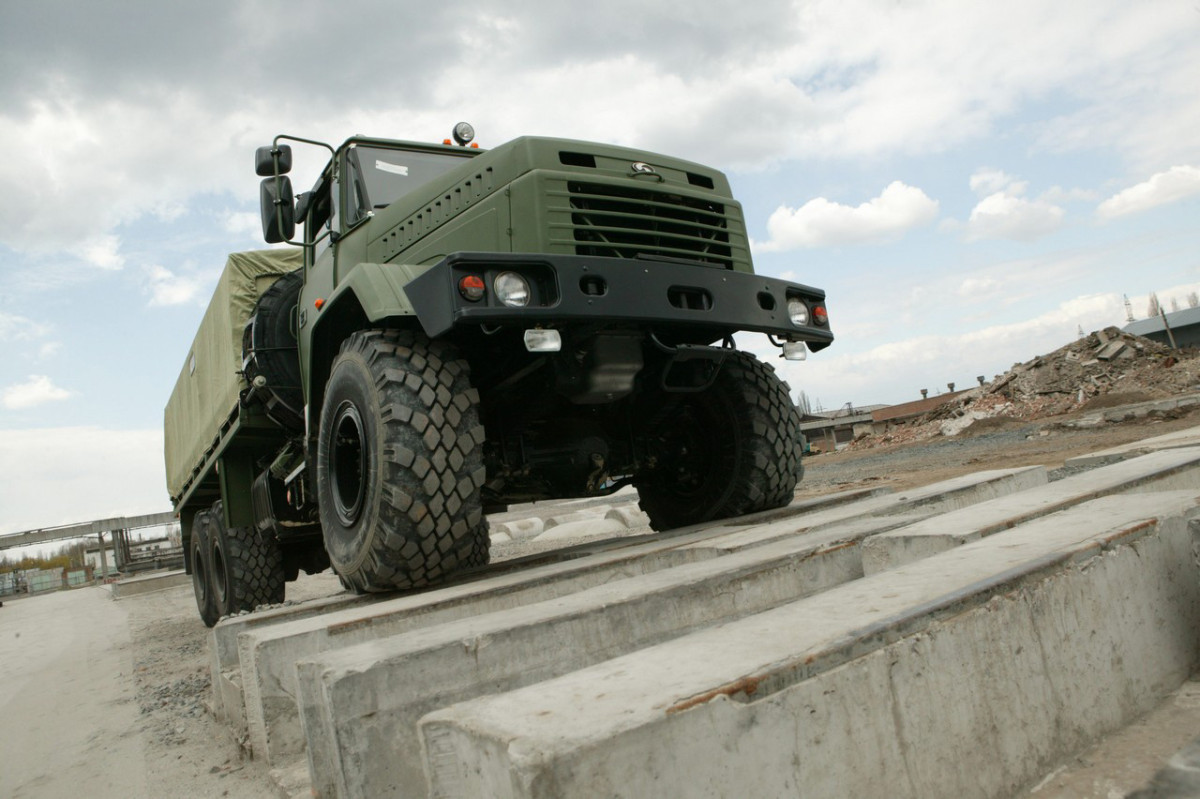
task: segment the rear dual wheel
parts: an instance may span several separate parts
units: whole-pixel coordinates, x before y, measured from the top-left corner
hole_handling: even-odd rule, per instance
[[[277,541],[259,534],[257,530],[247,527],[225,527],[222,503],[218,502],[209,510],[198,513],[194,519],[190,546],[193,574],[193,586],[200,615],[206,626],[212,627],[221,617],[253,610],[261,605],[281,603],[284,599],[286,579],[282,553]]]
[[[216,605],[213,595],[211,575],[211,512],[206,510],[196,514],[193,520],[188,552],[190,561],[193,589],[200,617],[207,627],[212,627],[221,616],[216,610]]]

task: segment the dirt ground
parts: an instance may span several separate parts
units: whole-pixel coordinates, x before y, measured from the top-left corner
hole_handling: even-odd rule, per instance
[[[208,631],[198,619],[189,586],[113,602],[100,587],[5,602],[0,611],[0,727],[0,795],[16,797],[228,797],[248,799],[272,794],[272,782],[264,764],[246,759],[232,734],[209,715]],[[807,461],[800,497],[864,486],[889,486],[899,490],[981,470],[1035,464],[1058,470],[1068,458],[1199,425],[1200,411],[1172,418],[1156,417],[1086,429],[1072,429],[1070,416],[1030,423],[993,420],[952,438],[815,456]],[[1026,796],[1117,798],[1146,784],[1165,759],[1200,733],[1200,683],[1189,682],[1151,715],[1054,772]],[[302,578],[288,587],[289,601],[341,592],[336,577],[328,573]]]

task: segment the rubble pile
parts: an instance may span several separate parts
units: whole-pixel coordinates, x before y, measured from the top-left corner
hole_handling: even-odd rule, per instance
[[[1109,327],[1075,341],[1051,353],[1014,366],[1007,373],[997,376],[992,382],[963,393],[950,402],[884,432],[863,436],[851,444],[852,449],[923,440],[941,435],[956,435],[982,419],[1009,419],[1019,421],[1033,421],[1077,411],[1093,410],[1114,405],[1149,401],[1200,391],[1200,350],[1174,350],[1157,342]]]

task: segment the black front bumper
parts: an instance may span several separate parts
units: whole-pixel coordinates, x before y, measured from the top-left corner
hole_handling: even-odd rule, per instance
[[[826,325],[794,326],[788,318],[787,300],[794,297],[802,299],[811,310],[824,305],[824,291],[784,280],[688,263],[669,261],[561,255],[484,253],[454,253],[405,286],[405,291],[427,335],[435,338],[463,325],[511,325],[553,327],[580,323],[598,325],[607,323],[682,327],[705,331],[716,338],[739,331],[763,332],[794,341],[805,341],[813,352],[825,348],[834,340]],[[532,296],[526,307],[507,307],[498,300],[492,290],[494,276],[505,271],[518,272],[529,282]],[[469,275],[481,276],[487,289],[484,298],[472,302],[459,291],[459,280]]]

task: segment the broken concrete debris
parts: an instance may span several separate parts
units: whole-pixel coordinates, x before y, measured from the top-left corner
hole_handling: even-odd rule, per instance
[[[954,436],[983,419],[1011,419],[1017,421],[1033,421],[1078,411],[1089,411],[1135,403],[1148,402],[1200,391],[1200,350],[1174,350],[1155,341],[1109,327],[1079,339],[1055,351],[1016,365],[989,383],[970,390],[924,414],[858,437],[850,446],[856,449],[923,440],[941,435]]]

